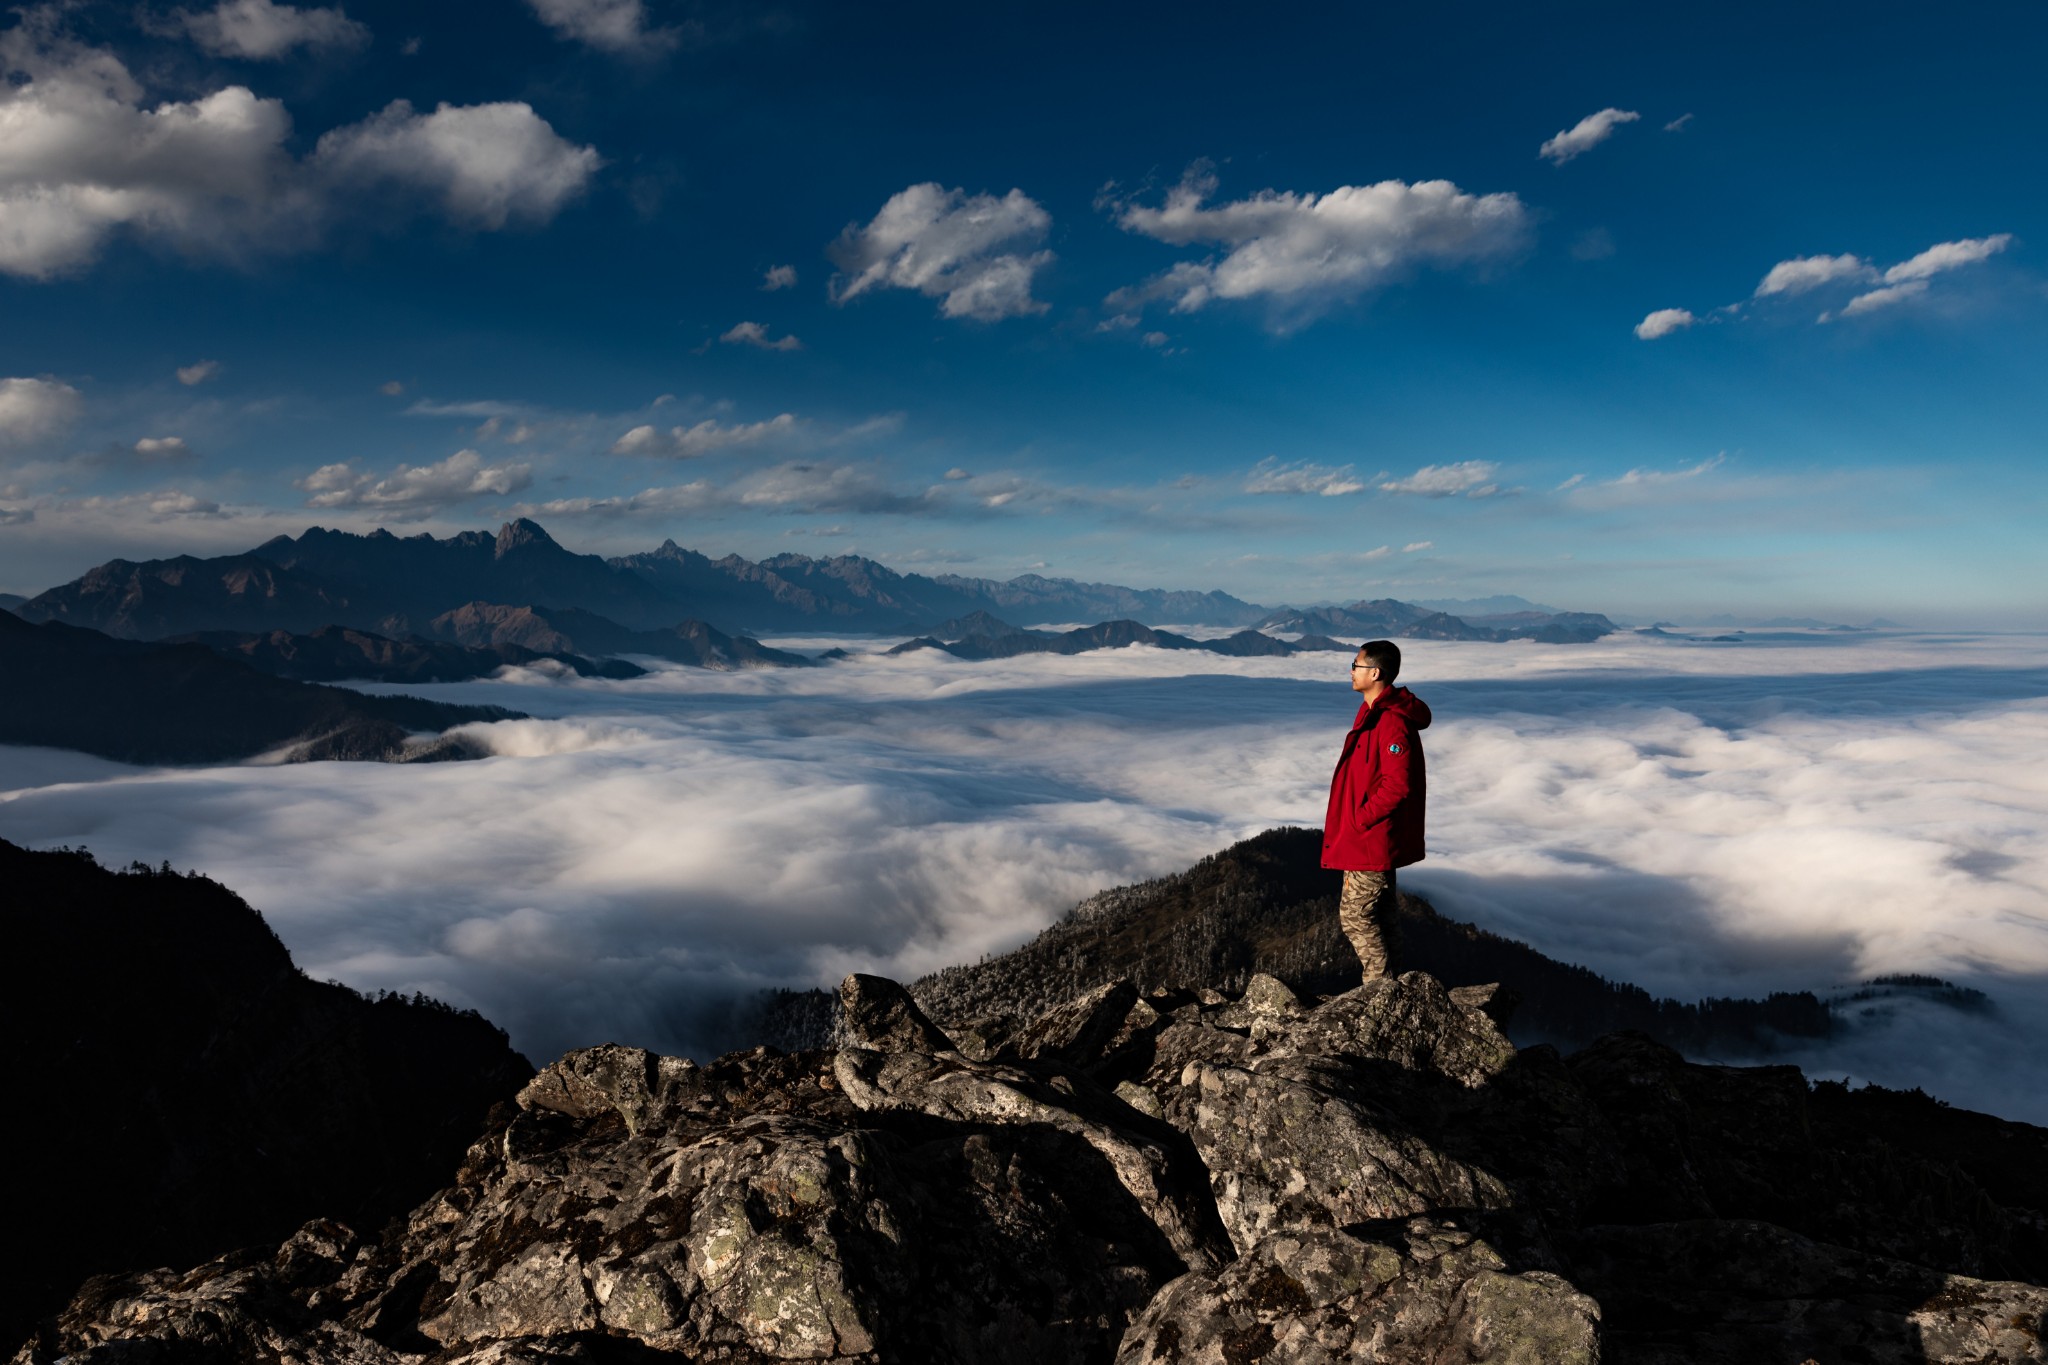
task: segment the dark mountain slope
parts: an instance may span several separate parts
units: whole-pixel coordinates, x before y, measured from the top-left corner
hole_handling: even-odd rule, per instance
[[[467,646],[485,648],[517,647],[544,652],[595,655],[638,654],[710,669],[809,666],[812,661],[799,655],[773,649],[748,636],[729,636],[695,619],[656,630],[633,630],[590,612],[572,608],[516,607],[478,601],[437,617],[426,625],[428,634]]]
[[[364,622],[346,594],[320,580],[278,564],[258,553],[201,559],[188,556],[138,563],[117,559],[95,567],[76,580],[44,592],[21,606],[19,615],[27,621],[57,621],[128,639],[151,639],[203,630],[310,630],[335,621]]]
[[[453,750],[413,751],[405,743],[408,731],[440,730],[467,722],[508,718],[514,714],[499,707],[461,706],[402,696],[380,697],[273,677],[198,644],[163,644],[113,639],[98,632],[56,623],[33,625],[0,611],[0,743],[71,748],[130,763],[195,763],[239,759],[303,740],[302,758],[463,757]]]
[[[1329,993],[1358,984],[1357,959],[1338,928],[1335,907],[1340,875],[1320,867],[1320,830],[1282,827],[1212,855],[1184,873],[1100,893],[1021,948],[976,965],[945,969],[914,984],[919,1001],[941,1022],[1033,1015],[1124,976],[1142,987],[1238,989],[1252,972],[1268,972],[1304,992]],[[1428,972],[1449,986],[1500,982],[1522,999],[1514,1025],[1518,1040],[1579,1044],[1617,1030],[1634,1029],[1687,1052],[1768,1051],[1779,1039],[1825,1037],[1834,1026],[1829,1009],[1811,993],[1781,994],[1762,1000],[1707,1000],[1692,1004],[1653,997],[1641,989],[1547,957],[1526,945],[1438,915],[1424,900],[1403,894],[1401,908],[1402,964]]]
[[[354,602],[358,613],[342,623],[368,627],[395,617],[413,625],[474,600],[523,602],[585,609],[636,626],[653,627],[676,618],[675,603],[640,576],[615,568],[598,556],[572,553],[556,543],[540,525],[524,518],[502,526],[495,536],[472,531],[440,540],[426,534],[401,539],[382,529],[363,535],[314,527],[295,539],[279,536],[252,553],[331,586]]]
[[[9,1140],[16,1169],[7,1220],[16,1251],[0,1326],[10,1346],[90,1274],[195,1262],[255,1241],[276,1242],[313,1217],[343,1218],[367,1229],[405,1211],[444,1181],[496,1102],[510,1098],[533,1070],[485,1020],[422,1000],[372,999],[304,977],[260,915],[227,889],[196,874],[104,870],[81,852],[32,852],[0,840],[11,982],[0,998],[14,1094]]]
[[[620,660],[592,661],[570,652],[536,650],[509,643],[479,647],[411,638],[397,640],[340,626],[327,626],[305,635],[276,630],[264,633],[204,632],[168,638],[164,644],[197,643],[273,676],[311,682],[376,681],[394,683],[452,682],[487,677],[508,665],[558,664],[581,676],[628,678],[644,675],[645,670]]]

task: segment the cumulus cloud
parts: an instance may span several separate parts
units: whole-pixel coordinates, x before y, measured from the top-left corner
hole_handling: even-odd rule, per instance
[[[1425,540],[1408,543],[1402,547],[1402,553],[1415,553],[1434,549],[1434,542]]]
[[[614,55],[642,55],[663,52],[676,46],[680,36],[676,29],[650,28],[643,0],[528,0],[536,16],[559,36]]]
[[[789,461],[747,473],[725,484],[703,479],[677,485],[651,487],[629,495],[563,498],[517,508],[523,516],[592,518],[607,521],[734,509],[796,514],[839,514],[848,513],[926,515],[947,509],[942,499],[892,486],[871,467],[847,462]]]
[[[76,756],[10,750],[0,780],[0,834],[36,846],[86,842],[107,863],[170,861],[217,876],[263,910],[305,969],[368,989],[425,990],[485,1011],[537,1062],[604,1038],[702,1056],[747,1039],[730,1006],[755,987],[828,985],[855,968],[906,977],[1019,944],[1095,890],[1176,870],[1260,828],[1320,820],[1331,758],[1355,702],[1318,659],[1239,660],[1142,649],[972,665],[929,653],[788,673],[663,672],[627,683],[525,677],[430,688],[446,700],[498,702],[541,718],[473,730],[499,757],[429,771],[380,765],[139,771]],[[1609,976],[1685,999],[1842,987],[1879,972],[1928,971],[1986,987],[2001,1007],[1960,1035],[1904,1025],[1832,1041],[1802,1061],[2041,1123],[2048,1115],[2047,935],[2036,909],[2048,891],[2048,798],[2033,773],[2048,714],[2011,690],[2015,668],[2039,670],[2030,641],[1844,639],[1797,647],[1705,647],[1625,635],[1588,647],[1413,641],[1403,679],[1432,702],[1430,859],[1402,881],[1443,910]],[[1921,707],[1897,708],[1901,677],[1932,680]]]
[[[402,98],[367,120],[323,135],[314,151],[314,164],[325,174],[344,184],[395,185],[434,197],[452,220],[494,230],[513,222],[546,223],[583,192],[603,161],[594,148],[568,142],[523,101],[466,106],[440,104],[432,114],[421,114]]]
[[[488,495],[507,496],[531,484],[531,465],[520,463],[487,464],[476,450],[461,450],[435,464],[416,466],[401,464],[391,473],[381,478],[344,462],[322,466],[295,483],[309,495],[305,505],[317,508],[365,508],[401,519],[424,517],[477,497]]]
[[[1539,156],[1558,165],[1563,165],[1606,141],[1617,127],[1640,120],[1640,113],[1608,107],[1584,118],[1567,130],[1563,130],[1544,142],[1539,149]]]
[[[190,365],[178,367],[175,372],[178,383],[188,387],[197,386],[216,376],[221,368],[220,362],[213,360],[201,360]]]
[[[912,186],[892,196],[867,225],[850,225],[827,253],[841,272],[831,282],[830,297],[841,304],[871,290],[890,287],[910,289],[940,300],[941,315],[988,322],[1045,312],[1048,306],[1030,294],[1035,274],[1054,258],[1051,252],[1029,250],[1045,238],[1052,220],[1043,207],[1016,188],[1000,198],[986,193],[973,196],[930,182]]]
[[[1332,467],[1309,462],[1283,463],[1275,457],[1268,457],[1255,466],[1246,479],[1244,492],[1256,494],[1311,494],[1323,496],[1336,496],[1363,491],[1367,483],[1357,477],[1352,466]]]
[[[369,188],[384,186],[435,205],[454,220],[479,229],[546,221],[585,187],[601,162],[594,149],[568,144],[525,103],[447,106],[422,116],[401,100],[368,120],[326,133],[306,160],[293,159],[286,147],[293,123],[283,104],[234,84],[191,99],[150,103],[141,84],[114,54],[82,45],[61,33],[57,9],[30,11],[0,36],[0,232],[0,272],[44,280],[87,267],[118,232],[190,252],[225,253],[303,249]]]
[[[793,335],[787,334],[779,338],[770,339],[766,325],[752,321],[741,321],[721,335],[719,339],[723,343],[745,345],[761,349],[787,352],[803,349],[801,341]]]
[[[34,446],[62,432],[75,421],[83,405],[78,390],[60,381],[28,377],[0,378],[0,452]]]
[[[764,273],[761,289],[766,292],[772,292],[794,287],[798,282],[798,273],[793,265],[778,265],[770,268]]]
[[[1179,312],[1195,311],[1216,300],[1266,299],[1293,316],[1308,316],[1404,276],[1421,266],[1449,267],[1497,260],[1519,250],[1526,237],[1529,214],[1513,193],[1470,195],[1448,181],[1386,181],[1367,186],[1342,186],[1323,195],[1264,190],[1247,199],[1205,206],[1219,182],[1199,166],[1168,194],[1159,208],[1127,202],[1118,209],[1117,220],[1124,229],[1173,245],[1211,244],[1224,249],[1221,258],[1181,262],[1145,284],[1112,293],[1107,304],[1122,313],[1162,300]]]
[[[1433,497],[1464,496],[1474,498],[1490,496],[1500,491],[1496,479],[1499,467],[1494,461],[1471,460],[1449,464],[1424,466],[1410,476],[1381,482],[1378,486],[1384,493]]]
[[[754,447],[786,439],[798,432],[799,422],[791,413],[782,413],[773,418],[751,423],[725,423],[709,418],[688,426],[677,426],[664,430],[650,424],[635,426],[617,439],[611,448],[613,454],[694,458],[732,449]]]
[[[1650,312],[1634,329],[1635,335],[1642,340],[1654,340],[1694,325],[1697,320],[1689,310],[1678,308],[1666,308]]]
[[[298,8],[265,0],[223,0],[212,9],[195,13],[187,10],[174,11],[174,19],[200,46],[213,55],[254,60],[276,60],[296,49],[345,49],[363,46],[371,38],[367,27],[352,20],[339,8]]]
[[[1822,255],[1789,259],[1775,264],[1756,287],[1753,297],[1761,298],[1781,294],[1799,294],[1841,280],[1868,280],[1877,278],[1877,273],[1868,262],[1852,253],[1834,256]]]

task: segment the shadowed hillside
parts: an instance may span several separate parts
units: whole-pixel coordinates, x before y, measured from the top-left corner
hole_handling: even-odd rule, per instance
[[[405,1210],[444,1181],[496,1102],[510,1097],[533,1071],[488,1021],[423,999],[366,999],[345,987],[308,980],[258,913],[228,889],[201,876],[149,870],[107,871],[82,852],[32,852],[0,840],[11,980],[0,1001],[17,1101],[10,1139],[19,1173],[7,1212],[10,1237],[33,1256],[17,1255],[0,1324],[10,1345],[92,1273],[192,1263],[255,1241],[282,1239],[309,1218],[336,1217],[370,1228]]]

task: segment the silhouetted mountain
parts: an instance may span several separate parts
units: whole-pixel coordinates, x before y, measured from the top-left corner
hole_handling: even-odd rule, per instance
[[[117,559],[95,567],[74,581],[49,590],[24,603],[18,614],[27,621],[57,621],[128,639],[152,639],[204,630],[257,631],[309,631],[334,622],[368,624],[341,591],[256,553],[203,559],[188,556],[138,563]]]
[[[1023,624],[1115,618],[1210,626],[1253,626],[1268,610],[1219,591],[1141,589],[1028,574],[1005,581],[940,574],[931,581],[974,598],[978,606]]]
[[[1235,657],[1280,657],[1332,649],[1348,652],[1353,647],[1319,637],[1306,637],[1300,642],[1288,642],[1248,629],[1218,640],[1200,640],[1151,628],[1131,620],[1109,621],[1060,633],[1010,629],[1005,633],[988,633],[1006,624],[982,613],[962,621],[945,623],[951,627],[969,626],[970,630],[951,641],[924,635],[902,643],[887,652],[893,656],[921,649],[937,649],[963,659],[990,660],[1033,654],[1071,655],[1138,644],[1173,650],[1193,650]]]
[[[34,625],[0,611],[0,743],[71,748],[127,762],[186,763],[234,760],[296,744],[294,759],[368,759],[398,761],[472,756],[466,748],[453,744],[409,744],[408,732],[443,730],[456,724],[510,718],[518,714],[495,706],[461,706],[404,696],[375,696],[268,675],[197,643],[171,644],[118,640],[98,632],[55,622]]]
[[[1100,893],[1028,944],[977,965],[946,969],[912,986],[921,1003],[940,1022],[1033,1014],[1124,976],[1143,987],[1240,989],[1251,972],[1266,972],[1307,993],[1347,990],[1358,983],[1358,959],[1338,928],[1335,905],[1340,876],[1320,867],[1320,830],[1277,828],[1211,856],[1184,873]],[[1582,967],[1561,963],[1526,945],[1438,915],[1427,902],[1404,893],[1401,899],[1401,961],[1452,986],[1500,982],[1522,999],[1513,1029],[1519,1041],[1579,1045],[1616,1030],[1634,1029],[1684,1051],[1764,1053],[1791,1039],[1808,1041],[1831,1035],[1836,1019],[1826,1004],[1810,993],[1776,994],[1764,1000],[1705,1000],[1691,1004],[1653,997],[1632,984],[1610,982]]]
[[[1360,642],[1373,637],[1484,641],[1528,639],[1546,643],[1588,643],[1618,629],[1604,614],[1519,612],[1476,621],[1392,599],[1377,599],[1339,607],[1302,610],[1284,609],[1271,613],[1258,624],[1261,630],[1313,632]]]
[[[428,635],[479,648],[521,647],[539,652],[596,655],[638,654],[713,669],[811,666],[811,659],[765,646],[748,636],[729,636],[695,619],[657,630],[634,631],[593,613],[571,608],[517,607],[475,601],[428,622]]]
[[[309,981],[259,915],[231,891],[201,876],[144,869],[109,872],[78,851],[31,852],[0,839],[10,977],[0,1008],[17,1096],[8,1144],[23,1175],[11,1183],[8,1224],[19,1253],[13,1258],[0,1332],[11,1346],[90,1274],[194,1263],[257,1241],[278,1242],[311,1218],[339,1218],[369,1228],[405,1211],[443,1183],[495,1103],[510,1098],[533,1071],[489,1022],[422,999],[365,999],[345,987]]]
[[[931,628],[927,634],[942,640],[957,640],[969,638],[998,638],[1015,634],[1033,634],[1041,632],[1026,631],[983,610],[977,610],[962,617],[944,621]]]
[[[524,518],[504,525],[495,536],[469,531],[439,541],[426,533],[401,539],[382,529],[363,535],[314,527],[295,539],[281,535],[252,552],[331,586],[353,602],[357,614],[340,622],[368,627],[397,617],[414,625],[472,601],[519,602],[591,611],[634,626],[651,628],[676,618],[675,603],[640,576],[617,569],[598,556],[572,553],[559,545],[537,524]]]
[[[452,682],[491,676],[506,665],[557,664],[579,676],[623,679],[644,676],[645,669],[618,659],[595,661],[567,651],[540,651],[511,642],[479,647],[409,637],[401,641],[341,626],[326,626],[304,636],[280,630],[263,633],[203,632],[169,638],[164,643],[197,643],[274,676],[310,682],[374,681],[392,683]]]
[[[0,610],[16,612],[30,599],[17,594],[0,592]]]

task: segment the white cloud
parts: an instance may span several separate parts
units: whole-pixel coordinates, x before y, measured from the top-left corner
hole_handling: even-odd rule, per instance
[[[1886,286],[1860,294],[1851,299],[1839,312],[1821,313],[1819,321],[1826,322],[1839,318],[1860,316],[1893,306],[1926,293],[1929,287],[1926,279],[1909,279],[1902,283]]]
[[[2012,233],[2001,233],[1986,238],[1957,240],[1938,244],[1925,250],[1906,261],[1891,267],[1884,272],[1884,283],[1895,285],[1905,281],[1924,280],[1938,273],[1965,265],[1980,262],[2004,250],[2012,240]]]
[[[1475,498],[1490,496],[1500,491],[1495,481],[1499,466],[1493,461],[1473,460],[1448,464],[1424,466],[1405,478],[1381,482],[1378,486],[1384,493],[1433,497],[1464,496]]]
[[[310,495],[305,505],[317,508],[361,508],[382,512],[404,520],[431,515],[450,506],[484,495],[504,496],[522,490],[532,482],[530,464],[486,464],[476,450],[460,450],[438,463],[420,466],[399,465],[392,473],[381,478],[357,470],[348,462],[325,465],[295,483]]]
[[[1266,190],[1244,200],[1203,207],[1218,185],[1213,176],[1197,167],[1155,208],[1126,203],[1117,214],[1123,228],[1176,246],[1210,242],[1228,249],[1220,260],[1183,261],[1147,283],[1111,294],[1108,305],[1123,311],[1156,299],[1170,302],[1176,312],[1194,311],[1217,299],[1269,299],[1298,315],[1310,315],[1401,277],[1422,265],[1446,267],[1498,259],[1520,249],[1529,220],[1522,202],[1511,192],[1472,196],[1448,181],[1386,181],[1370,186],[1343,186],[1322,195]]]
[[[136,441],[131,448],[133,456],[139,461],[145,463],[168,463],[192,458],[194,453],[183,438],[172,436],[168,437],[145,437]]]
[[[1308,494],[1324,496],[1338,496],[1362,491],[1368,485],[1356,476],[1352,466],[1330,467],[1309,462],[1283,463],[1275,457],[1267,457],[1251,470],[1244,485],[1244,492],[1255,494]]]
[[[650,424],[634,427],[616,440],[611,448],[613,454],[662,456],[674,458],[694,458],[730,449],[751,447],[785,439],[797,433],[799,422],[791,413],[782,413],[773,418],[751,423],[729,424],[708,418],[689,426],[676,426],[664,431]]]
[[[1691,123],[1696,116],[1692,113],[1688,112],[1663,125],[1663,132],[1680,132]]]
[[[1651,312],[1633,330],[1639,339],[1654,340],[1694,325],[1697,320],[1689,310],[1677,308],[1666,308]]]
[[[1539,156],[1561,166],[1607,140],[1617,127],[1640,120],[1641,115],[1637,112],[1608,107],[1585,117],[1568,130],[1561,131],[1543,143],[1539,149]]]
[[[439,105],[433,114],[419,114],[407,100],[397,100],[369,119],[322,136],[312,159],[323,173],[344,184],[393,183],[437,197],[449,218],[493,230],[513,221],[545,224],[586,188],[603,161],[595,149],[565,141],[523,101],[466,106]]]
[[[27,448],[55,436],[75,421],[82,407],[81,396],[75,388],[59,381],[35,378],[0,378],[0,450]]]
[[[741,321],[721,335],[719,341],[730,344],[741,344],[761,349],[788,352],[802,349],[802,343],[793,334],[770,340],[765,324],[752,321]]]
[[[794,287],[798,282],[798,273],[793,265],[778,265],[770,268],[765,272],[761,289],[767,293]]]
[[[295,48],[354,48],[368,43],[371,32],[363,25],[353,21],[339,8],[298,8],[266,0],[223,0],[212,9],[197,13],[175,10],[174,17],[198,44],[212,55],[257,60],[275,60],[283,57]]]
[[[1258,829],[1320,820],[1332,757],[1355,703],[1321,658],[1244,660],[1143,649],[971,664],[930,653],[770,674],[667,670],[627,683],[510,679],[461,685],[448,696],[558,716],[477,728],[496,759],[421,772],[375,764],[146,770],[15,749],[0,764],[10,839],[39,847],[84,842],[107,864],[169,861],[215,876],[261,909],[308,972],[370,989],[424,990],[485,1011],[537,1062],[602,1038],[705,1056],[744,1043],[678,1002],[728,1002],[759,985],[828,986],[850,968],[908,976],[1018,945],[1099,889],[1178,870]],[[1805,1061],[1817,1075],[1857,1075],[2041,1123],[2048,1115],[2041,981],[2048,975],[2048,798],[2037,779],[2048,711],[2010,693],[2011,671],[2038,665],[2032,640],[1848,638],[1802,646],[1693,646],[1624,634],[1590,647],[1414,641],[1402,680],[1432,703],[1430,857],[1402,881],[1443,911],[1615,978],[1686,999],[1838,987],[1884,971],[1931,971],[1985,986],[2001,1008],[1955,1032],[1908,1020],[1831,1040]],[[1897,707],[1901,672],[1942,686],[1941,707]]]
[[[1789,259],[1774,265],[1755,289],[1753,296],[1759,298],[1780,294],[1795,295],[1841,280],[1872,280],[1878,274],[1867,261],[1853,254],[1843,254],[1836,256],[1822,255]]]
[[[405,386],[401,381],[391,380],[380,385],[378,391],[385,396],[390,397],[401,396],[405,391]]]
[[[1633,468],[1602,486],[1617,488],[1654,486],[1682,482],[1697,478],[1717,468],[1726,461],[1726,453],[1718,453],[1693,465],[1670,470],[1662,470],[1643,467]]]
[[[221,368],[220,362],[213,360],[201,360],[190,365],[178,367],[175,372],[179,384],[190,387],[201,384],[216,376]]]
[[[891,197],[868,225],[850,225],[827,253],[841,272],[829,286],[833,302],[843,303],[875,288],[903,287],[940,300],[943,316],[988,321],[1045,312],[1048,306],[1030,296],[1035,273],[1053,259],[1052,252],[1027,250],[1044,239],[1052,220],[1043,207],[1016,188],[1000,198],[986,193],[973,196],[930,182],[911,186]]]
[[[643,0],[528,0],[537,17],[560,36],[615,55],[644,54],[668,50],[676,45],[680,35],[673,29],[649,29]]]
[[[32,11],[15,28],[0,32],[0,267],[0,273],[45,280],[89,266],[118,231],[187,251],[217,254],[301,250],[317,243],[328,220],[354,211],[365,187],[386,184],[429,199],[457,221],[480,229],[547,220],[585,187],[601,161],[594,149],[570,145],[524,103],[447,107],[422,116],[401,100],[361,123],[329,131],[304,162],[285,151],[293,122],[282,104],[236,84],[190,99],[148,104],[143,87],[115,55],[67,39],[58,29],[59,10]]]
[[[1433,542],[1424,540],[1410,543],[1403,546],[1402,553],[1415,553],[1430,550],[1434,548]]]

